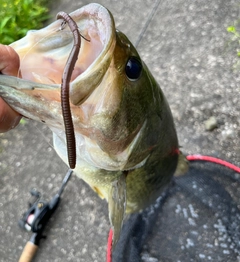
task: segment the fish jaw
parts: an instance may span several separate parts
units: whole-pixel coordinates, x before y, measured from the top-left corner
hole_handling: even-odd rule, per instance
[[[73,35],[67,25],[63,26],[63,20],[59,20],[42,29],[29,31],[25,37],[11,44],[20,57],[20,68],[23,80],[17,79],[11,79],[7,76],[2,76],[0,80],[1,90],[1,96],[17,111],[28,118],[43,122],[50,127],[57,128],[64,130],[63,122],[60,103],[60,85],[62,81],[62,76],[65,65],[73,46]],[[80,32],[88,41],[82,38],[80,52],[78,59],[73,72],[70,84],[70,98],[72,102],[72,107],[75,114],[74,119],[78,120],[83,120],[82,111],[80,107],[74,107],[79,101],[83,103],[91,93],[96,88],[108,69],[115,44],[115,28],[114,21],[111,14],[103,7],[97,4],[90,4],[70,14],[77,24]]]
[[[63,20],[59,19],[42,29],[29,31],[25,37],[11,44],[20,57],[20,67],[22,75],[24,79],[45,84],[61,84],[62,74],[70,52],[74,44],[73,35],[68,26],[63,24]],[[107,9],[97,4],[89,4],[69,14],[77,25],[80,33],[84,38],[81,38],[81,42],[80,53],[74,69],[72,75],[70,92],[76,95],[74,91],[76,84],[84,82],[85,77],[93,79],[94,72],[102,68],[102,74],[104,75],[105,71],[109,64],[106,57],[111,56],[112,51],[110,46],[114,46],[115,36],[115,27],[113,18]],[[107,63],[105,67],[103,66]]]

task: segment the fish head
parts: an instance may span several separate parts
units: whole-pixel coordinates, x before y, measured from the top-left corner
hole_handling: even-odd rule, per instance
[[[121,176],[122,172],[128,171],[127,181],[129,209],[134,211],[143,207],[146,199],[150,199],[153,191],[155,197],[173,174],[177,165],[178,153],[178,141],[170,109],[163,93],[138,53],[126,36],[115,28],[114,20],[110,12],[102,6],[97,4],[89,4],[69,14],[76,23],[82,36],[79,55],[73,71],[69,85],[69,92],[72,117],[75,131],[77,154],[76,172],[82,178],[101,196],[107,199],[111,187],[111,183]],[[13,108],[26,117],[45,123],[54,132],[54,147],[61,158],[67,163],[67,154],[65,132],[63,121],[60,95],[63,72],[69,56],[75,44],[72,32],[61,18],[43,29],[31,31],[23,38],[11,44],[20,57],[20,68],[23,79],[6,76],[0,76],[0,94]],[[141,197],[136,193],[134,187],[138,184],[143,193]],[[159,186],[154,181],[156,176],[167,177],[167,179],[158,179]]]

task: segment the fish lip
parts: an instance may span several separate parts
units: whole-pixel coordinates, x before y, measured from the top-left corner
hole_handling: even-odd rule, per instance
[[[101,21],[102,25],[104,28],[103,32],[99,30],[99,35],[101,35],[101,41],[105,43],[104,44],[102,50],[98,56],[94,59],[93,63],[90,64],[85,71],[70,83],[73,83],[86,77],[86,75],[92,74],[91,73],[92,69],[96,67],[97,64],[108,56],[112,54],[112,45],[115,39],[115,27],[114,20],[110,12],[106,8],[99,4],[95,3],[91,3],[71,13],[70,14],[70,15],[74,20],[78,18],[77,17],[82,15],[93,18],[97,21]]]
[[[102,42],[102,46],[101,51],[94,59],[86,69],[80,74],[75,77],[70,83],[70,89],[81,82],[84,82],[91,78],[94,73],[99,70],[99,64],[106,60],[111,56],[114,43],[115,37],[115,27],[113,18],[110,12],[104,7],[96,3],[92,3],[85,6],[69,14],[77,23],[80,28],[81,21],[89,19],[89,23],[96,23],[96,30],[99,36],[99,42]],[[41,82],[40,85],[36,84],[38,82],[27,78],[23,76],[23,80],[19,80],[18,83],[20,85],[20,89],[46,89],[60,89],[61,85],[61,81],[58,81],[58,83],[50,83]],[[62,20],[57,20],[48,26],[44,28],[39,30],[35,30],[29,33],[36,33],[36,31],[44,30],[50,26],[60,28],[61,26]],[[23,39],[21,39],[9,45],[15,49],[18,54],[22,51],[18,49],[18,43]],[[26,81],[32,82],[27,85],[32,87],[30,88],[26,87]],[[21,83],[25,80],[24,84],[25,88],[21,88]],[[23,64],[24,56],[22,60],[20,56],[20,60]],[[81,56],[79,55],[78,61],[81,60]],[[70,49],[67,57],[69,56],[71,49]],[[83,43],[84,39],[80,39]],[[63,69],[65,66],[64,62]],[[63,75],[60,73],[61,77]],[[80,31],[81,34],[81,28]]]

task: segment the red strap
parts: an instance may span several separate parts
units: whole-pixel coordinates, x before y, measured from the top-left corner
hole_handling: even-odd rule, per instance
[[[237,166],[230,163],[224,160],[217,158],[209,156],[199,155],[189,155],[185,158],[190,161],[205,161],[215,163],[229,168],[239,173],[240,173],[240,167],[237,167]],[[112,237],[113,233],[112,229],[110,229],[108,238],[107,251],[107,262],[112,262]]]
[[[112,229],[110,229],[108,238],[107,251],[107,262],[111,262],[112,260],[112,239],[113,233]]]
[[[209,156],[199,155],[188,155],[186,158],[190,161],[194,161],[196,160],[212,162],[217,164],[225,166],[239,173],[240,173],[240,167],[238,167],[228,162],[221,159]]]

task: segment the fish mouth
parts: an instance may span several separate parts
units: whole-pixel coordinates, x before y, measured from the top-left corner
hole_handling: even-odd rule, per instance
[[[70,91],[71,111],[74,127],[77,147],[82,159],[91,165],[104,169],[115,171],[122,169],[130,169],[142,165],[148,154],[147,152],[128,163],[128,159],[138,144],[138,140],[141,135],[140,130],[144,123],[141,119],[129,127],[126,116],[128,109],[122,101],[124,97],[123,92],[127,78],[118,72],[124,69],[127,56],[130,52],[131,46],[124,38],[119,48],[119,37],[116,32],[113,17],[107,9],[97,4],[89,4],[69,14],[76,23],[82,36],[80,51],[70,82]],[[68,58],[74,46],[74,37],[68,25],[63,26],[63,20],[59,19],[43,29],[31,31],[23,38],[11,45],[20,56],[20,68],[23,79],[7,76],[0,76],[0,95],[17,111],[25,117],[44,123],[54,132],[59,139],[59,145],[55,143],[56,150],[62,146],[64,153],[59,153],[66,163],[65,133],[62,112],[60,92],[62,77]],[[121,51],[117,56],[115,51],[116,47]]]
[[[110,63],[110,57],[115,44],[115,38],[114,21],[111,15],[106,8],[97,4],[89,4],[69,14],[77,24],[80,34],[82,35],[81,40],[79,55],[72,73],[70,84],[70,98],[72,103],[76,105],[86,100],[86,99],[102,79]],[[59,19],[43,29],[29,31],[25,37],[11,44],[20,57],[20,67],[22,78],[33,82],[43,84],[41,89],[59,88],[62,81],[62,75],[68,58],[74,44],[73,34],[68,26],[63,24],[63,20]],[[84,86],[82,91],[79,92],[79,85]],[[92,82],[91,86],[85,82]]]

